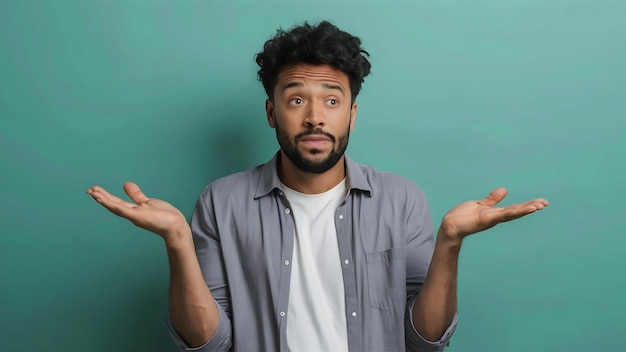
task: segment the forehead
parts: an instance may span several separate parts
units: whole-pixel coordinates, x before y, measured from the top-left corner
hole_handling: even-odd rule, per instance
[[[297,64],[283,68],[279,73],[276,86],[280,91],[282,87],[294,82],[301,83],[304,85],[311,84],[318,84],[331,83],[339,86],[345,91],[349,91],[349,77],[343,72],[328,65]]]

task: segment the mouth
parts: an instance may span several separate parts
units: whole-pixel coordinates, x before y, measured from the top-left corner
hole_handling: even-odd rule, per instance
[[[309,149],[316,150],[324,149],[330,145],[331,143],[332,142],[328,139],[309,139],[305,140],[303,139],[301,140],[300,141],[301,145],[305,145],[304,146]]]
[[[313,135],[306,135],[300,138],[299,141],[304,142],[331,142],[330,138],[324,135],[319,134],[315,134]]]
[[[314,134],[307,134],[302,136],[298,138],[298,142],[304,146],[309,149],[325,149],[329,145],[333,143],[332,138],[324,134],[320,133],[316,133]]]

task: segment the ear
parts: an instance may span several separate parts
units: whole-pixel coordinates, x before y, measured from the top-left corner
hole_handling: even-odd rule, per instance
[[[269,125],[271,128],[275,128],[276,125],[275,120],[275,113],[273,104],[272,100],[268,98],[265,103],[266,115],[267,120]]]
[[[350,116],[351,114],[350,121],[350,132],[352,132],[354,128],[355,124],[358,107],[356,103],[356,102],[352,104]]]

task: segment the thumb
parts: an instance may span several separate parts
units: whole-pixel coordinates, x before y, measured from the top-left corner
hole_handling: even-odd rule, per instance
[[[123,188],[125,192],[135,203],[139,204],[148,201],[149,199],[141,190],[138,185],[132,182],[126,182],[123,186]]]
[[[494,189],[488,196],[479,202],[485,205],[492,207],[494,206],[505,198],[507,194],[507,190],[503,187],[499,187],[499,188]]]

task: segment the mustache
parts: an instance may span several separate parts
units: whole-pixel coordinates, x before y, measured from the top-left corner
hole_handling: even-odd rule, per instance
[[[295,136],[295,141],[297,142],[302,138],[305,136],[312,135],[323,135],[327,137],[331,140],[332,143],[335,143],[335,137],[331,134],[325,131],[320,128],[314,128],[316,129],[311,129],[301,133]]]

